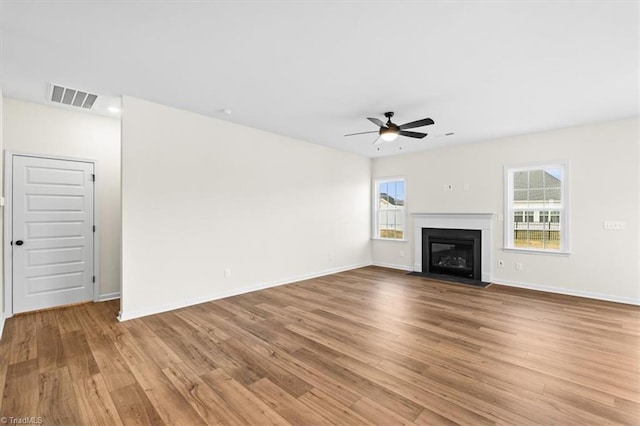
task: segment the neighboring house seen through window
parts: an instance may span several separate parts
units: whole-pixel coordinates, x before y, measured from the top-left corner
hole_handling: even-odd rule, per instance
[[[563,163],[550,164],[522,167],[506,167],[505,172],[506,201],[505,234],[505,248],[549,251],[554,252],[564,252],[568,251],[567,242],[567,166]]]
[[[378,179],[374,181],[375,189],[374,224],[374,238],[383,239],[404,240],[406,236],[405,224],[406,220],[405,203],[406,199],[405,194],[405,182],[404,178],[393,178],[389,179]]]

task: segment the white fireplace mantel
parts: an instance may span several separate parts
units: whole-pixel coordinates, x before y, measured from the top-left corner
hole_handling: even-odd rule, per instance
[[[418,272],[422,272],[422,228],[428,228],[460,229],[477,230],[481,230],[481,269],[482,281],[491,282],[493,277],[492,272],[492,229],[494,213],[411,213],[414,220],[415,233],[414,236],[415,247],[414,254],[414,271]]]

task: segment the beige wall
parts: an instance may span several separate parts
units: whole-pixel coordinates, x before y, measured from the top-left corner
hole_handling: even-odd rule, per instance
[[[570,160],[570,255],[527,254],[503,251],[503,222],[494,221],[493,282],[640,304],[639,247],[639,167],[638,118],[584,126],[489,141],[373,160],[373,177],[407,176],[407,203],[409,212],[485,212],[504,213],[503,166],[543,161]],[[414,239],[413,220],[409,219],[408,242],[374,241],[372,246],[374,263],[412,270]],[[604,231],[603,220],[620,220],[626,222],[625,231]],[[454,191],[442,191],[443,184],[454,184]],[[515,262],[523,263],[523,271],[515,271]],[[501,258],[505,263],[504,269],[498,269],[496,264]],[[464,191],[464,183],[469,183],[469,191]]]
[[[370,187],[371,163],[369,159],[200,115],[124,96],[122,123],[122,189],[123,260],[121,319],[127,319],[281,283],[355,267],[370,264]],[[225,269],[230,269],[230,277],[225,278]]]
[[[103,297],[114,297],[120,290],[120,248],[121,236],[120,209],[120,120],[82,112],[78,112],[5,98],[3,116],[4,120],[3,133],[4,149],[15,152],[97,160],[97,176],[96,183],[99,218],[97,231],[100,243],[99,269],[100,293]]]

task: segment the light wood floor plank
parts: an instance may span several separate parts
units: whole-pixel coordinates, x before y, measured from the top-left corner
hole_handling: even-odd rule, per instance
[[[74,393],[78,402],[80,424],[87,425],[91,424],[103,426],[116,425],[122,425],[121,419],[110,395],[105,382],[101,374],[97,374],[85,379],[80,379],[73,382],[74,389]]]
[[[328,421],[307,406],[273,383],[267,378],[263,378],[250,385],[249,389],[260,399],[285,419],[294,425],[303,425],[308,424],[317,425],[328,424]]]
[[[134,384],[122,387],[110,393],[112,399],[122,422],[125,426],[134,425],[163,425],[165,424],[139,384],[134,382]]]
[[[436,282],[380,267],[367,267],[120,323],[117,319],[119,301],[86,304],[14,316],[6,321],[0,352],[1,417],[42,416],[45,424],[147,425],[180,424],[261,425],[314,424],[364,425],[601,424],[638,426],[640,417],[640,307],[493,285],[485,289]]]
[[[67,367],[64,367],[45,372],[40,374],[39,383],[39,393],[38,416],[53,424],[78,424],[80,420],[79,415],[78,402],[74,392],[71,376]]]
[[[242,425],[247,422],[241,417],[235,414],[231,408],[223,399],[197,375],[193,372],[184,364],[175,364],[170,367],[164,369],[163,372],[176,388],[188,402],[208,424]]]

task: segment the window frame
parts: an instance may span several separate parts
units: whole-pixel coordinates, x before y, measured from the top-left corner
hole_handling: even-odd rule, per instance
[[[372,183],[373,189],[373,205],[372,211],[373,215],[372,222],[372,240],[390,241],[403,242],[407,242],[407,235],[408,227],[407,221],[408,217],[407,202],[407,180],[405,176],[392,176],[388,177],[374,178]],[[396,182],[401,180],[404,184],[404,201],[402,218],[403,216],[403,238],[390,238],[380,237],[378,233],[379,205],[379,188],[381,183]]]
[[[540,162],[515,165],[504,165],[504,243],[503,250],[507,251],[524,252],[530,252],[538,254],[558,254],[563,255],[570,254],[569,248],[570,244],[570,226],[569,215],[570,201],[569,197],[570,165],[569,161],[551,161],[547,162]],[[514,192],[514,181],[513,177],[516,172],[545,169],[558,168],[562,169],[563,178],[561,184],[561,198],[562,204],[559,208],[555,206],[547,208],[532,208],[528,206],[524,209],[517,209],[513,207],[514,202],[513,198]],[[526,223],[526,216],[529,211],[536,212],[549,211],[548,220],[553,216],[552,211],[554,213],[559,211],[559,223],[561,224],[560,239],[560,249],[542,249],[523,247],[515,247],[514,242],[514,217],[516,212],[522,212],[523,222]]]

